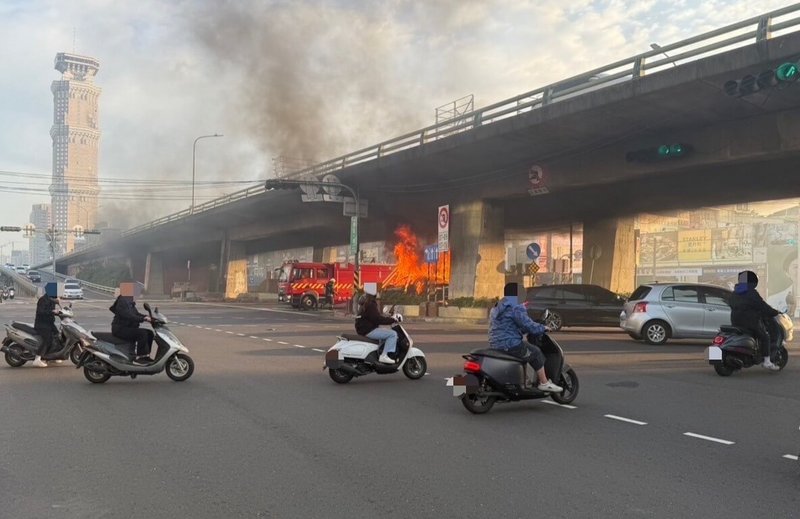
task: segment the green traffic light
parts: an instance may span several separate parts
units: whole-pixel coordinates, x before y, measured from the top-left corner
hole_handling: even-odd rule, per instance
[[[800,71],[797,63],[784,63],[777,68],[775,72],[775,77],[780,81],[793,81],[797,80],[800,75]]]
[[[684,153],[684,149],[682,145],[680,144],[674,144],[670,146],[670,154],[674,156],[679,156],[683,154]]]
[[[670,146],[666,145],[660,145],[658,149],[658,153],[659,157],[668,157],[671,153],[671,151]]]

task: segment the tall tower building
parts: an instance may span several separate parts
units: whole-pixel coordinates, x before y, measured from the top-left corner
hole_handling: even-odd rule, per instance
[[[54,98],[54,123],[50,131],[53,144],[53,170],[50,191],[52,199],[51,216],[54,227],[60,231],[71,231],[77,224],[89,230],[94,227],[97,215],[99,187],[98,182],[98,157],[100,133],[98,122],[98,102],[101,89],[93,83],[99,68],[99,61],[93,58],[67,53],[57,53],[54,66],[62,75],[61,79],[53,82],[51,88]],[[58,254],[69,253],[84,243],[72,234],[61,234],[58,243]]]
[[[51,258],[50,247],[45,235],[37,232],[33,237],[29,239],[30,265],[37,265],[48,262]],[[51,208],[50,204],[33,204],[29,222],[33,224],[37,229],[42,230],[49,228],[51,224]]]

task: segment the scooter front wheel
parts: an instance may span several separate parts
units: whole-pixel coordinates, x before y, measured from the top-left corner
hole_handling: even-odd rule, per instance
[[[341,384],[345,384],[351,381],[353,377],[352,373],[348,373],[338,369],[334,369],[328,368],[329,375],[332,380],[337,383]]]
[[[409,357],[403,366],[403,372],[409,379],[416,380],[422,378],[425,374],[427,370],[427,364],[424,357]]]
[[[775,364],[782,370],[786,366],[788,362],[788,350],[784,347],[780,347],[777,352]]]
[[[190,356],[181,353],[177,353],[168,362],[166,368],[167,375],[174,381],[179,382],[187,380],[192,374],[194,370],[194,363]]]
[[[69,358],[72,363],[77,366],[80,361],[80,357],[83,351],[81,347],[76,345],[71,349],[69,354]]]
[[[566,371],[562,372],[561,376],[557,384],[563,388],[562,393],[554,393],[550,396],[554,401],[560,404],[569,404],[573,402],[577,396],[579,391],[579,380],[574,370],[570,368]]]

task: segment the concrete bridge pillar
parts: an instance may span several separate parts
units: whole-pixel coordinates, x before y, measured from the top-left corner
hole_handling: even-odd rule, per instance
[[[633,218],[616,218],[618,219],[584,222],[583,247],[583,282],[602,286],[612,291],[620,293],[629,293],[634,290],[635,270],[635,243],[634,222]],[[600,255],[593,262],[591,254],[594,246],[594,251],[600,251]]]
[[[246,251],[244,242],[235,241],[225,237],[222,243],[221,251],[222,257],[220,272],[223,277],[225,293],[225,298],[235,299],[238,295],[248,292],[248,277]]]
[[[450,297],[473,297],[477,298],[502,296],[505,281],[504,264],[505,257],[504,238],[504,211],[502,205],[486,201],[462,202],[451,207],[450,234],[451,264]]]
[[[163,259],[161,253],[148,253],[146,258],[144,280],[144,288],[147,293],[151,295],[164,295],[164,278]]]

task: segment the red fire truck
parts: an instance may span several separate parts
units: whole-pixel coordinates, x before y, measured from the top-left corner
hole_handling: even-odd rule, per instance
[[[282,264],[279,274],[278,297],[279,301],[287,302],[297,308],[310,309],[315,307],[318,302],[324,301],[326,283],[331,279],[335,279],[335,303],[341,303],[349,300],[353,297],[354,275],[354,265],[349,263],[291,262]],[[360,264],[361,278],[361,284],[373,282],[380,283],[388,277],[394,268],[393,264]]]

